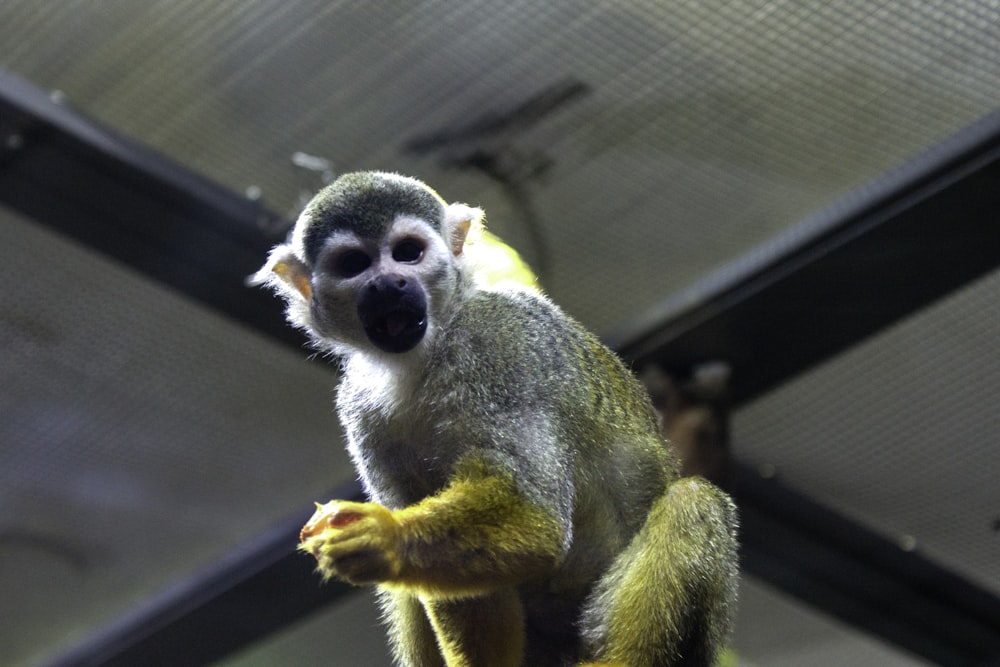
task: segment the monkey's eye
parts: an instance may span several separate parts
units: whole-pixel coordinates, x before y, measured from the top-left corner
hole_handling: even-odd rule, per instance
[[[359,250],[348,250],[336,256],[333,263],[333,269],[339,277],[350,278],[355,277],[367,269],[371,264],[371,259],[367,254]]]
[[[424,251],[424,244],[420,240],[409,238],[401,241],[394,246],[392,250],[392,256],[395,261],[402,263],[416,263],[422,258]]]

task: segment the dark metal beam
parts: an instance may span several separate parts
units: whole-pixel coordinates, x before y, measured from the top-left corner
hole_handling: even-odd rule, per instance
[[[654,363],[680,374],[702,362],[724,360],[733,367],[732,398],[736,404],[744,403],[996,268],[1000,263],[1000,111],[908,162],[902,167],[727,266],[705,280],[675,295],[608,341],[637,366]]]
[[[764,479],[746,466],[736,465],[731,491],[740,509],[741,527],[742,570],[866,632],[884,638],[938,665],[977,667],[1000,664],[1000,599],[916,553],[905,549],[772,479]]]
[[[300,530],[312,513],[311,509],[288,519],[204,571],[196,574],[106,626],[69,651],[55,658],[47,667],[183,667],[210,664],[357,590],[337,581],[321,584],[312,557],[295,551]],[[354,484],[333,491],[329,497],[362,500],[360,485]]]
[[[852,199],[822,213],[669,300],[611,343],[635,365],[657,364],[680,376],[700,363],[723,360],[731,366],[733,407],[739,407],[1000,266],[1000,113],[995,113],[855,194]],[[908,552],[804,496],[737,465],[732,492],[741,510],[744,570],[868,632],[882,637],[941,665],[1000,665],[1000,599],[919,555]]]
[[[195,300],[284,342],[301,347],[305,339],[286,325],[275,299],[264,290],[247,290],[243,279],[259,269],[282,224],[258,203],[235,194],[193,172],[83,116],[51,96],[14,75],[0,69],[0,202],[153,278]]]

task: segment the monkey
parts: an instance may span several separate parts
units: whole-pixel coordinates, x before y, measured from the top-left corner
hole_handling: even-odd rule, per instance
[[[289,323],[304,330],[317,350],[337,360],[342,372],[336,392],[336,407],[367,502],[335,501],[320,507],[302,531],[300,549],[314,556],[321,576],[376,587],[396,664],[412,666],[616,665],[634,667],[713,664],[731,626],[738,577],[736,507],[724,492],[700,477],[680,479],[676,462],[661,434],[647,392],[620,358],[534,286],[481,279],[469,233],[483,224],[482,209],[447,201],[420,180],[388,172],[346,173],[316,194],[303,210],[285,243],[275,246],[253,281],[271,286],[285,301]]]
[[[690,379],[683,382],[669,375],[659,366],[651,365],[642,369],[638,376],[651,395],[654,409],[661,421],[661,429],[677,453],[681,476],[701,476],[725,488],[732,485],[729,455],[728,398],[729,366],[722,362],[712,362],[694,366]]]

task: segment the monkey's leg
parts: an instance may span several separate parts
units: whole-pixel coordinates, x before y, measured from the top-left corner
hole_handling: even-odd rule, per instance
[[[379,599],[388,627],[388,632],[393,655],[397,664],[407,667],[445,667],[445,662],[438,645],[435,634],[423,605],[417,597],[409,593],[380,589]]]
[[[424,601],[448,667],[517,667],[521,664],[524,648],[524,624],[523,611],[520,600],[515,590],[511,588],[502,588],[487,595],[455,599],[433,599]]]
[[[643,528],[598,583],[586,604],[581,623],[586,655],[596,662],[635,667],[713,664],[729,632],[736,593],[736,510],[729,497],[700,477],[676,480],[652,507]]]

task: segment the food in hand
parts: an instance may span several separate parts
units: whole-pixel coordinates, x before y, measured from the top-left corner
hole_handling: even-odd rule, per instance
[[[303,542],[329,528],[341,528],[359,520],[362,516],[359,512],[345,508],[342,501],[332,501],[325,504],[315,503],[316,511],[302,529],[300,533],[300,542]]]

